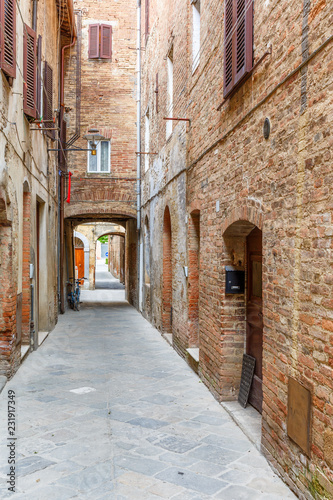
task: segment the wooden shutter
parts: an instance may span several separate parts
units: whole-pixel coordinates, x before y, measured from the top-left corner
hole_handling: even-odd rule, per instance
[[[112,26],[108,25],[101,24],[100,28],[101,38],[100,53],[100,57],[106,59],[111,59],[112,55]]]
[[[88,56],[90,59],[95,58],[99,58],[100,33],[100,29],[99,24],[90,24],[89,26],[88,41]]]
[[[146,42],[149,35],[149,0],[146,0],[145,3],[145,32]]]
[[[226,0],[225,5],[225,24],[224,47],[224,97],[226,98],[240,81],[251,71],[253,64],[253,0]]]
[[[40,118],[42,114],[41,103],[41,85],[42,77],[41,79],[42,63],[42,38],[39,34],[37,42],[37,77],[36,79],[37,83],[37,87],[36,94],[37,98],[36,102],[37,106],[37,116],[38,120]]]
[[[23,87],[23,109],[25,114],[36,119],[36,33],[28,26],[24,24],[24,37],[23,60],[23,74],[24,78]]]
[[[45,128],[54,128],[55,126],[52,120],[53,120],[53,73],[52,69],[47,62],[45,62],[44,69],[44,78],[43,101],[43,118],[46,122],[45,123]],[[52,139],[55,137],[54,130],[45,130],[46,135]]]
[[[16,0],[0,0],[0,20],[1,24],[0,43],[0,51],[1,49],[0,59],[1,69],[9,76],[15,78],[16,76]]]

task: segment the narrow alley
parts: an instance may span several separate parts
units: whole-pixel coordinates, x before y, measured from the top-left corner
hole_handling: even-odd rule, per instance
[[[71,311],[60,317],[56,328],[37,351],[31,353],[0,395],[1,454],[7,454],[7,391],[15,391],[17,406],[17,478],[15,500],[63,500],[73,498],[94,500],[131,499],[170,499],[285,500],[296,498],[270,468],[267,462],[236,425],[197,376],[160,335],[124,298],[124,290],[109,290],[104,287],[95,291],[83,290],[80,313]],[[6,484],[7,466],[1,466],[1,499],[13,497]],[[111,277],[102,264],[98,265],[96,283]],[[6,457],[1,457],[1,464],[6,464]]]

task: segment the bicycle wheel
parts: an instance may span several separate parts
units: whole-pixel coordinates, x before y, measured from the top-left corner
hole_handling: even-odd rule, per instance
[[[77,291],[75,293],[75,302],[74,307],[76,311],[79,311],[80,309],[80,293],[81,292]]]

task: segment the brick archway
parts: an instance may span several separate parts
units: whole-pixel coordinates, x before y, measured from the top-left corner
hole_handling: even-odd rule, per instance
[[[172,258],[172,239],[171,220],[169,207],[167,206],[164,213],[163,232],[163,279],[162,302],[162,328],[164,333],[172,333]]]
[[[264,209],[263,205],[259,204],[259,202],[248,200],[245,204],[226,210],[222,225],[222,234],[224,234],[235,222],[243,220],[243,221],[247,221],[257,227],[261,230],[263,229]]]

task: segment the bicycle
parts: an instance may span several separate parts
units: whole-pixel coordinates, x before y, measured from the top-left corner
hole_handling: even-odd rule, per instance
[[[75,279],[75,281],[68,281],[67,284],[68,289],[67,293],[67,297],[69,305],[73,310],[79,311],[80,309],[80,288],[81,280],[79,279]]]

